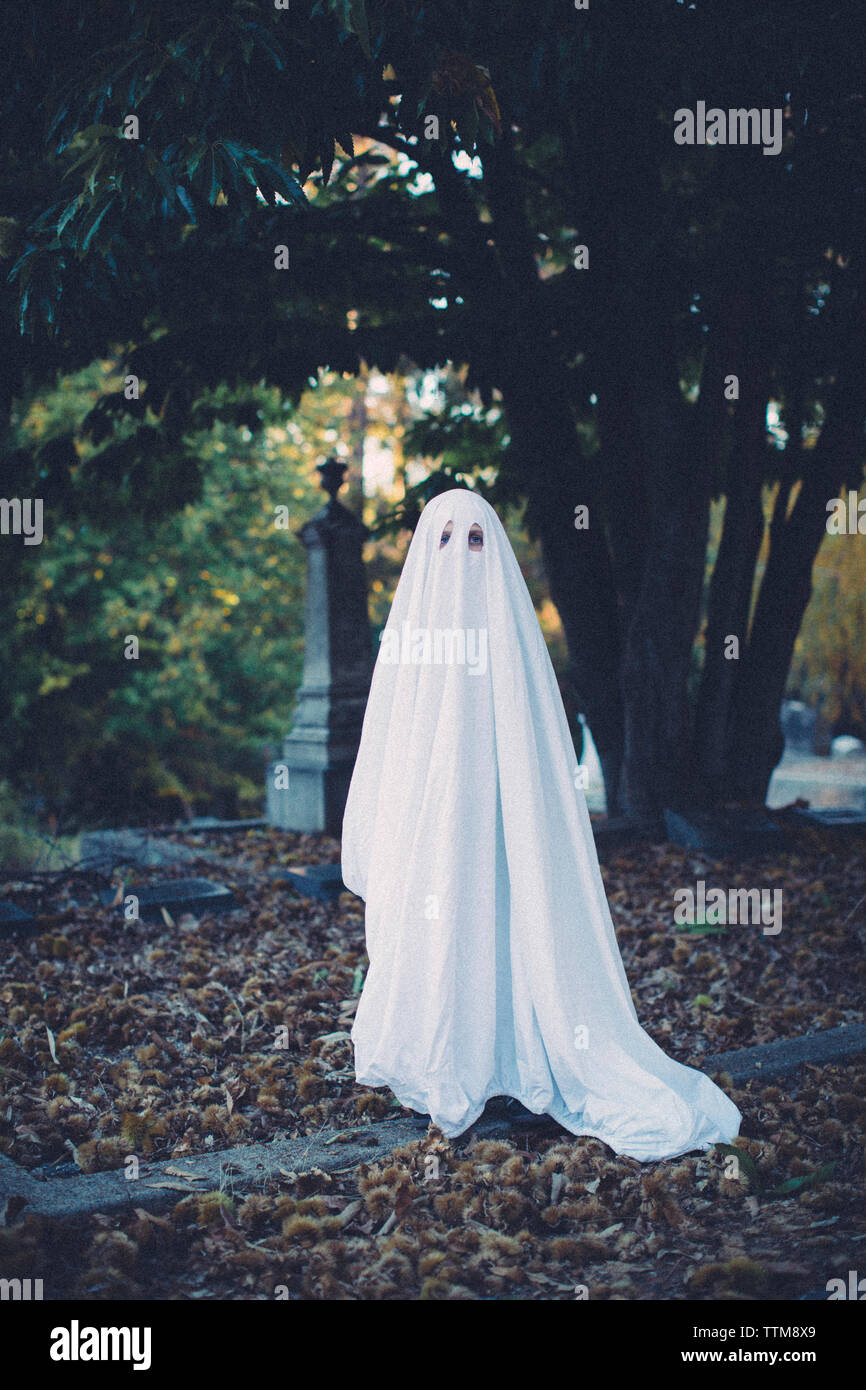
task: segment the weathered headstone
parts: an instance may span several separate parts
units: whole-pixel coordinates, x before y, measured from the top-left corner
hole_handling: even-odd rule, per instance
[[[368,528],[335,499],[347,466],[333,459],[318,467],[330,501],[297,532],[307,551],[307,573],[304,668],[291,729],[284,741],[282,759],[268,766],[266,819],[273,826],[292,831],[323,831],[339,837],[350,782],[359,744],[373,663],[372,642],[368,619],[366,580],[362,552]]]
[[[816,712],[800,701],[789,701],[782,702],[780,713],[780,721],[785,741],[784,753],[798,755],[814,753],[817,722]]]
[[[832,739],[830,753],[832,758],[850,758],[863,757],[866,752],[866,745],[858,738],[847,735],[843,735]]]
[[[133,894],[138,900],[138,916],[143,919],[160,919],[163,908],[172,915],[184,912],[195,913],[215,913],[230,910],[238,905],[229,888],[205,879],[192,878],[165,881],[149,886],[130,886],[124,894],[124,899]],[[99,894],[104,906],[113,906],[117,890],[108,889]],[[116,905],[119,912],[124,913],[124,901]]]
[[[301,895],[324,901],[333,901],[346,890],[342,880],[340,865],[305,865],[294,868],[274,870],[273,877],[289,882]]]
[[[8,900],[0,899],[0,939],[10,939],[20,935],[26,935],[38,930],[34,917]]]

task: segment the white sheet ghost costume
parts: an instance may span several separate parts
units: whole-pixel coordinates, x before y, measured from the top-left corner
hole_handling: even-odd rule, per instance
[[[535,611],[506,533],[490,504],[468,490],[451,490],[425,505],[407,555],[377,657],[343,824],[342,871],[346,886],[366,901],[366,943],[370,963],[352,1031],[357,1081],[390,1089],[403,1105],[428,1114],[447,1136],[457,1136],[478,1118],[490,1096],[512,1096],[534,1113],[546,1112],[573,1134],[597,1136],[617,1152],[643,1161],[668,1158],[735,1138],[742,1115],[709,1077],[666,1056],[638,1022],[613,929],[572,742],[554,673]]]

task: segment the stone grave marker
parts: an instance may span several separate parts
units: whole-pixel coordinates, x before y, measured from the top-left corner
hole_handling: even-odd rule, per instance
[[[12,939],[18,936],[31,934],[39,929],[33,916],[13,903],[7,900],[0,900],[0,939]]]
[[[237,903],[229,888],[206,879],[192,878],[163,881],[150,886],[131,886],[125,890],[124,897],[135,895],[139,902],[139,915],[142,920],[161,920],[163,907],[174,917],[186,911],[195,914],[224,912],[236,907]],[[100,898],[104,906],[113,906],[117,889],[108,889],[100,893]],[[122,902],[117,905],[117,911],[122,915],[124,909]]]
[[[271,825],[289,831],[323,831],[339,837],[351,777],[359,745],[374,659],[368,616],[366,578],[362,551],[368,532],[361,520],[336,500],[347,465],[333,458],[317,467],[331,500],[296,533],[307,552],[307,568],[303,678],[296,701],[291,728],[283,742],[282,757],[267,768],[266,816]]]
[[[866,752],[866,745],[858,738],[847,735],[835,737],[831,742],[830,755],[833,759],[863,757]]]
[[[336,864],[326,865],[305,865],[287,869],[273,870],[273,877],[290,883],[301,895],[324,901],[334,901],[346,890],[342,881],[340,865]]]
[[[798,755],[813,754],[815,750],[817,719],[816,712],[800,701],[783,701],[780,711],[780,721],[785,741],[784,753]]]

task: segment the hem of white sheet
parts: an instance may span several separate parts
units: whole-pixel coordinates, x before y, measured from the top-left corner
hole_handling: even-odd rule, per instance
[[[470,1118],[457,1124],[449,1124],[435,1118],[430,1111],[426,1097],[411,1095],[390,1080],[383,1080],[356,1072],[356,1083],[374,1088],[388,1087],[402,1106],[420,1113],[430,1113],[432,1122],[449,1138],[459,1137],[479,1119],[489,1099],[500,1096],[516,1100],[535,1115],[548,1114],[567,1131],[576,1137],[598,1138],[620,1156],[630,1157],[642,1162],[662,1161],[679,1157],[691,1152],[706,1152],[717,1143],[730,1143],[739,1131],[739,1126],[732,1137],[726,1137],[718,1130],[716,1138],[692,1140],[684,1146],[660,1151],[644,1148],[640,1153],[632,1149],[618,1148],[603,1131],[587,1127],[576,1127],[564,1117],[571,1112],[559,1112],[549,1107],[535,1108],[527,1105],[524,1097],[498,1083],[488,1090],[470,1113]]]

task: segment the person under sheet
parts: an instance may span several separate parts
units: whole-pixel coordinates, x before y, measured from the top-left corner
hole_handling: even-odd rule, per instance
[[[513,1097],[534,1114],[547,1113],[572,1134],[596,1136],[620,1154],[648,1162],[733,1140],[740,1128],[741,1112],[709,1077],[668,1057],[640,1026],[616,941],[572,741],[555,676],[532,602],[504,528],[489,503],[468,489],[442,493],[425,505],[408,551],[379,648],[343,822],[342,873],[345,886],[364,900],[368,970],[351,1033],[358,1083],[389,1088],[403,1105],[429,1115],[447,1137],[458,1136],[477,1119],[491,1096]]]

